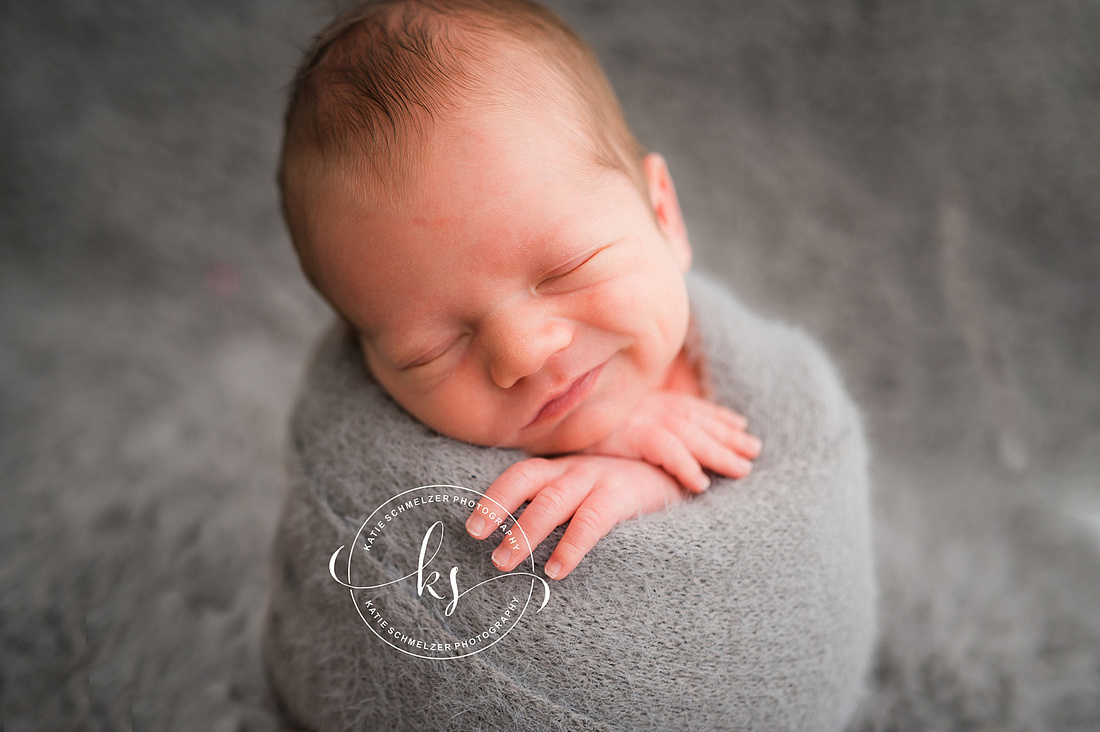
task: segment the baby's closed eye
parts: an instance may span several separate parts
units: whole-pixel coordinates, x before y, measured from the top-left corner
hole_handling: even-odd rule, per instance
[[[408,360],[397,370],[404,371],[408,371],[432,364],[448,354],[462,343],[462,342],[469,334],[461,334],[449,340],[442,342],[421,355]]]
[[[588,268],[601,253],[612,245],[605,245],[595,250],[584,254],[572,260],[567,264],[552,271],[548,274],[538,283],[537,290],[542,293],[551,293],[565,285],[572,275],[580,274]]]

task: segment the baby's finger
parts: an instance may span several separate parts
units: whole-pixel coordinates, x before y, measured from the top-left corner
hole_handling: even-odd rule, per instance
[[[698,428],[720,443],[727,446],[749,460],[755,459],[760,453],[762,448],[762,442],[755,436],[742,429],[733,429],[727,423],[718,421],[714,419],[708,419],[691,426]]]
[[[725,443],[731,445],[738,453],[750,460],[754,460],[760,455],[763,445],[762,441],[756,436],[746,432],[740,432],[734,436],[731,442]]]
[[[711,414],[720,421],[733,429],[742,431],[746,429],[748,425],[748,419],[741,414],[721,405],[708,402],[712,407]]]
[[[745,416],[733,410],[716,404],[719,408],[722,419],[723,419],[736,429],[745,430],[748,426],[748,421]]]
[[[722,405],[697,397],[693,397],[685,404],[690,406],[692,417],[713,420],[725,425],[730,429],[742,431],[747,428],[748,420],[742,415],[737,412]]]
[[[746,430],[748,422],[746,418],[738,413],[723,406],[709,402],[704,402],[705,406],[697,412],[696,423],[702,425],[712,425],[716,429],[732,434],[742,433]]]
[[[719,474],[735,478],[743,478],[753,471],[751,462],[735,451],[732,447],[717,440],[703,430],[693,426],[687,426],[682,433],[682,438],[694,457],[705,467]]]
[[[623,518],[621,502],[616,500],[614,492],[596,489],[592,491],[574,513],[565,532],[545,566],[545,573],[553,579],[560,580],[569,574],[595,545],[602,538]]]
[[[513,513],[526,501],[530,500],[542,487],[565,471],[567,467],[558,461],[541,458],[531,458],[512,465],[493,482],[479,501],[466,523],[466,527],[471,536],[478,539],[486,538],[508,518],[507,513]]]
[[[508,572],[526,558],[534,548],[547,538],[558,526],[568,521],[593,487],[593,478],[582,471],[566,472],[540,488],[517,520],[518,526],[511,527],[493,554],[492,559],[499,569]]]
[[[642,432],[636,439],[635,446],[641,458],[652,465],[660,466],[689,490],[700,492],[709,487],[710,482],[696,458],[680,438],[668,430],[655,427]]]

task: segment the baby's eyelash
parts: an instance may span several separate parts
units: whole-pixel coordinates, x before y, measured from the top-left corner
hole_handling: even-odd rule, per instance
[[[590,261],[604,249],[602,248],[593,252],[581,261],[574,265],[564,272],[549,277],[540,282],[540,286],[551,283],[577,271]]]
[[[399,368],[400,371],[408,371],[425,366],[437,360],[451,350],[463,337],[459,336],[445,345],[433,350],[409,363]]]

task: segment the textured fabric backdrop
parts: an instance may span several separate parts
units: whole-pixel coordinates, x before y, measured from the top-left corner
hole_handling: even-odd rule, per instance
[[[1100,4],[1093,2],[790,0],[763,3],[558,0],[555,5],[598,48],[643,144],[665,153],[677,182],[700,268],[716,273],[757,310],[804,325],[828,346],[865,413],[872,448],[882,627],[872,696],[853,729],[1097,729],[1100,716],[1100,57]],[[275,729],[278,721],[260,670],[258,644],[267,552],[284,485],[280,460],[289,409],[309,345],[329,316],[298,274],[277,212],[273,176],[283,95],[300,47],[329,13],[323,4],[283,1],[45,1],[0,4],[0,547],[0,701],[5,729]]]

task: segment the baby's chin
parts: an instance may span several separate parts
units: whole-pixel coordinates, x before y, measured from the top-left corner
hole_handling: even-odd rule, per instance
[[[622,405],[602,403],[586,404],[569,414],[544,434],[526,436],[522,434],[512,446],[520,448],[533,455],[546,456],[580,452],[594,445],[612,434],[624,420],[629,411]]]

